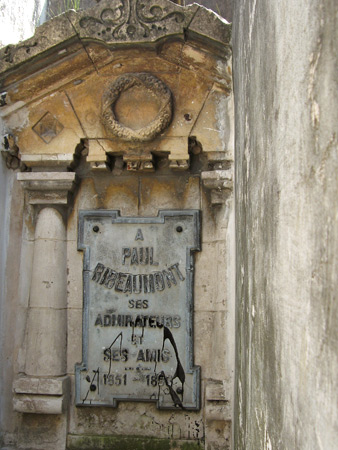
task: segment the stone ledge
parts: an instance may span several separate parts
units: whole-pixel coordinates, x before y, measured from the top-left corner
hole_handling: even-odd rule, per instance
[[[207,422],[216,421],[231,421],[232,419],[232,411],[231,407],[230,402],[224,401],[220,401],[216,402],[207,402],[205,408],[205,417]]]
[[[13,386],[14,397],[13,402],[14,410],[21,413],[50,414],[62,414],[65,410],[68,401],[70,384],[68,377],[52,378],[22,377],[14,381]]]
[[[206,400],[208,401],[212,401],[227,400],[224,388],[223,383],[221,384],[208,384],[206,387]]]
[[[227,170],[222,170],[206,171],[201,173],[202,180],[205,187],[209,189],[233,189],[233,184],[232,169]]]
[[[60,153],[51,155],[47,154],[41,154],[21,155],[21,160],[26,166],[31,168],[34,167],[40,167],[42,166],[67,168],[72,163],[73,159],[73,154]]]
[[[57,189],[65,190],[69,190],[73,188],[73,183],[75,182],[76,174],[72,172],[28,172],[24,173],[18,173],[17,176],[18,181],[22,182],[24,188],[28,190],[59,190]]]
[[[30,394],[47,395],[58,396],[62,395],[68,389],[69,381],[69,377],[53,378],[26,377],[22,377],[17,379],[13,382],[13,389],[14,393],[19,394]]]
[[[206,385],[206,392],[205,396],[206,400],[205,411],[206,422],[219,421],[231,421],[232,417],[232,412],[230,398],[229,394],[225,391],[225,387],[223,383],[217,382]]]
[[[220,205],[224,203],[233,189],[233,169],[227,169],[225,170],[220,170],[206,171],[201,173],[202,182],[205,188],[211,191],[211,205]]]
[[[47,414],[63,414],[65,407],[65,397],[63,396],[56,397],[56,396],[28,395],[21,394],[15,396],[13,400],[13,405],[16,412],[24,413]]]

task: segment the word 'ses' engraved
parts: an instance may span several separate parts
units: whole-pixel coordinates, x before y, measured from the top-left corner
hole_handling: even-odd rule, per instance
[[[145,299],[146,300],[137,299],[139,300],[130,299],[128,302],[128,304],[129,308],[134,309],[132,308],[141,309],[147,309],[149,306],[149,301]]]
[[[128,247],[122,247],[122,264],[130,263],[130,265],[148,265],[158,266],[159,263],[154,261],[154,251],[153,247],[134,247],[132,248]]]
[[[172,285],[177,285],[177,277],[180,281],[184,281],[185,279],[179,268],[179,262],[172,265],[166,270],[159,271],[148,274],[141,274],[135,275],[128,273],[118,272],[110,268],[105,266],[101,263],[97,263],[93,273],[92,280],[105,287],[108,289],[114,288],[116,292],[131,293],[137,294],[144,293],[154,293],[155,291],[163,291],[166,287],[171,288]]]
[[[103,350],[104,357],[104,361],[127,362],[128,360],[129,350],[126,348],[121,350],[119,349],[107,348]]]
[[[108,327],[112,326],[125,327],[140,327],[161,328],[165,327],[172,328],[179,328],[181,325],[181,317],[178,315],[171,316],[169,315],[162,316],[150,315],[152,316],[144,315],[137,315],[137,316],[118,314],[112,314],[98,314],[95,321],[95,326]]]

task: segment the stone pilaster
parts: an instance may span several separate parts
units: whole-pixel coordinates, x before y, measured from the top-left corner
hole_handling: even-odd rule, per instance
[[[61,214],[54,206],[66,205],[75,180],[75,174],[70,172],[65,173],[61,172],[19,173],[17,176],[27,193],[27,203],[34,205],[44,206],[38,213],[36,221],[34,240],[34,250],[26,338],[26,351],[25,374],[14,381],[14,409],[19,412],[28,413],[53,414],[61,414],[64,410],[68,396],[69,382],[66,376],[67,318],[67,275],[66,271],[67,253],[66,228]]]

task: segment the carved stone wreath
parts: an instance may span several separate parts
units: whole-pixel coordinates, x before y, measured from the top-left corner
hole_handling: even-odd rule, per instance
[[[168,127],[172,116],[172,94],[168,87],[160,80],[156,77],[147,73],[129,73],[121,76],[115,80],[103,96],[103,102],[102,115],[103,123],[108,132],[117,137],[126,141],[143,142],[152,140]],[[124,125],[118,121],[114,112],[114,105],[118,99],[121,93],[135,86],[145,88],[153,93],[161,102],[160,110],[154,120],[144,127],[139,129],[135,130]]]

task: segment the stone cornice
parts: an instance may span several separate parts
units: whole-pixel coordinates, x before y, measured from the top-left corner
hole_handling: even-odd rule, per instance
[[[77,12],[71,10],[52,19],[36,29],[35,35],[31,38],[16,45],[8,45],[0,50],[0,86],[4,84],[4,79],[23,64],[27,65],[27,70],[31,74],[69,55],[71,45],[75,49],[81,46],[85,46],[87,42],[96,42],[109,47],[119,47],[135,45],[153,45],[168,39],[178,38],[184,40],[197,40],[205,45],[221,50],[224,57],[228,57],[231,34],[231,25],[214,12],[196,4],[184,7],[175,4],[167,0],[149,0],[145,2],[138,0],[103,0],[94,8]]]

